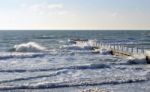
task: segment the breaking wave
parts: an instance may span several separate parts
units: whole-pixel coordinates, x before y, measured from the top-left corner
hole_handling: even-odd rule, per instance
[[[147,62],[145,58],[138,59],[134,58],[130,58],[130,56],[127,62],[129,64],[147,64]]]
[[[147,50],[146,53],[147,56],[150,56],[150,51]]]
[[[6,90],[21,89],[43,89],[52,88],[56,88],[71,87],[86,86],[95,86],[99,85],[112,84],[116,85],[117,84],[133,83],[144,82],[144,81],[148,81],[149,79],[148,77],[144,77],[128,78],[124,78],[124,79],[120,77],[119,78],[113,79],[106,78],[105,80],[101,80],[98,78],[97,78],[94,80],[86,79],[72,80],[64,82],[55,82],[57,83],[51,82],[47,82],[49,81],[34,83],[30,84],[18,85],[2,85],[0,88],[0,90]]]
[[[70,40],[68,40],[70,41],[68,42],[72,44],[66,45],[63,47],[69,49],[74,50],[93,50],[94,46],[95,48],[96,41],[94,40],[72,40],[74,41]]]
[[[5,53],[0,53],[0,60],[2,60],[14,58],[31,58],[42,57],[46,55],[45,53],[27,53],[15,52],[11,53],[7,52],[3,52]]]
[[[16,45],[11,49],[10,50],[10,51],[19,52],[42,52],[48,50],[46,48],[42,46],[35,42],[29,42],[27,43],[21,43],[23,44]]]
[[[78,66],[80,65],[74,66],[62,67],[56,68],[42,69],[31,69],[33,70],[26,69],[22,69],[8,70],[0,70],[0,72],[6,72],[11,73],[20,72],[18,73],[27,72],[37,72],[50,71],[66,70],[72,69],[73,70],[81,70],[92,69],[90,70],[98,69],[111,68],[111,66],[107,64],[91,64],[87,65],[82,65]]]

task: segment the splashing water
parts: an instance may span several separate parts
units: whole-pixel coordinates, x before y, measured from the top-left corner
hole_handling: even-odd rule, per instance
[[[29,43],[24,43],[17,45],[16,44],[13,48],[13,51],[18,52],[40,52],[48,50],[44,47],[35,42],[27,42]]]
[[[138,57],[138,59],[130,58],[123,58],[115,56],[109,55],[109,51],[107,49],[103,49],[98,53],[91,53],[93,45],[95,47],[95,41],[89,39],[95,39],[98,41],[103,41],[103,42],[107,41],[113,44],[113,42],[121,42],[124,44],[128,44],[128,42],[131,42],[130,45],[137,43],[140,43],[148,49],[148,41],[145,46],[142,39],[142,42],[140,37],[149,40],[149,36],[145,36],[150,32],[124,32],[124,34],[121,32],[115,31],[110,32],[106,31],[100,32],[76,32],[78,31],[72,32],[67,31],[63,32],[45,32],[41,32],[9,32],[5,33],[1,32],[0,35],[0,76],[0,91],[8,90],[9,91],[24,91],[31,92],[29,91],[46,92],[80,92],[83,90],[96,88],[110,90],[110,92],[149,92],[150,88],[150,66],[143,61],[142,56],[135,55],[136,58]],[[89,40],[77,41],[74,44],[66,41],[71,38],[81,38]],[[7,51],[12,47],[11,51]],[[132,37],[134,39],[128,39]],[[17,44],[21,42],[23,44]],[[27,43],[23,42],[30,41]],[[56,51],[51,51],[51,49],[54,50]]]

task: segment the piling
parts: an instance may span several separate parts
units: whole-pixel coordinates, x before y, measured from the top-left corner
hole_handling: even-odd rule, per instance
[[[150,56],[146,56],[146,60],[149,65],[150,63]]]
[[[148,64],[150,64],[150,56],[144,54],[146,53],[144,48],[143,47],[141,48],[136,47],[134,48],[133,46],[131,47],[130,48],[125,45],[115,44],[110,44],[106,43],[108,44],[104,43],[100,42],[101,43],[96,44],[96,47],[104,48],[105,49],[109,49],[110,50],[110,54],[113,55],[124,57],[125,56],[126,57],[130,56],[131,57],[135,57],[132,55],[137,54],[141,55],[141,54],[145,55],[145,58]]]

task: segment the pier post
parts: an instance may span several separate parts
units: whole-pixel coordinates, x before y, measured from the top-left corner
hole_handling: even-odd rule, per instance
[[[130,52],[128,50],[128,47],[126,47],[126,52]]]
[[[144,49],[143,47],[142,51],[143,55],[145,53]]]
[[[123,46],[121,46],[121,51],[123,51]]]
[[[146,58],[147,63],[150,64],[150,56],[147,55]]]
[[[126,50],[126,46],[125,46],[123,51],[125,52]]]
[[[133,48],[134,50],[133,46],[131,49],[131,53],[133,53]]]
[[[102,43],[100,43],[100,47],[102,47]]]
[[[139,51],[137,47],[137,55]]]
[[[118,49],[120,52],[120,45],[118,43]]]
[[[119,50],[119,46],[117,42],[117,50]]]
[[[108,44],[109,50],[110,48],[110,44]]]
[[[116,47],[114,44],[114,49],[115,51]]]

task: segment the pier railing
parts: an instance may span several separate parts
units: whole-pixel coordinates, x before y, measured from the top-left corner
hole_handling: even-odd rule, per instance
[[[144,48],[132,47],[134,46],[130,47],[132,46],[128,47],[127,45],[123,45],[118,43],[113,44],[107,43],[97,42],[96,41],[95,46],[100,48],[103,49],[113,50],[121,52],[123,52],[131,54],[145,54],[146,50]]]
[[[144,56],[144,57],[148,64],[150,64],[150,55],[146,54],[147,49],[142,48],[138,48],[138,47],[134,45],[135,46],[129,46],[129,44],[124,45],[120,44],[116,43],[118,44],[114,43],[116,44],[105,43],[99,42],[100,43],[96,42],[95,41],[95,46],[100,48],[101,49],[106,49],[111,51],[109,52],[113,55],[122,56],[130,56],[137,59],[139,57],[135,57],[135,55]]]
[[[74,40],[73,42],[77,44],[86,43],[87,45],[87,41],[88,41],[88,45],[93,47],[95,47],[91,49],[94,49],[97,53],[97,47],[101,49],[106,49],[110,51],[110,54],[120,56],[130,56],[134,58],[139,58],[135,55],[139,55],[140,57],[143,56],[144,56],[144,57],[148,64],[150,64],[150,54],[146,54],[147,50],[148,49],[142,48],[140,47],[139,49],[138,46],[134,46],[137,44],[134,44],[133,46],[130,44],[125,44],[125,45],[118,43],[112,43],[114,44],[110,43],[98,42],[94,40],[95,41],[91,40],[93,41],[84,40]]]

